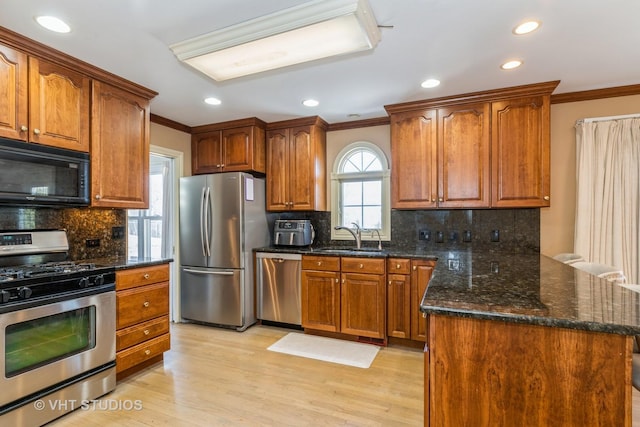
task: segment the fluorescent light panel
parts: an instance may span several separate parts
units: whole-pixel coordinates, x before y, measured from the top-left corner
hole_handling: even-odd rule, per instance
[[[180,60],[218,81],[226,80],[332,56],[371,49],[376,46],[380,39],[380,32],[372,12],[366,0],[321,0],[307,3],[206,34],[171,46],[174,53]]]

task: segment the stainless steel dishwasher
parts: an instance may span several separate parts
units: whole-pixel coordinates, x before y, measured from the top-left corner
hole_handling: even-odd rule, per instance
[[[257,282],[257,298],[258,302],[257,317],[261,320],[301,326],[301,254],[281,253],[257,252],[256,257],[257,270],[256,274]]]

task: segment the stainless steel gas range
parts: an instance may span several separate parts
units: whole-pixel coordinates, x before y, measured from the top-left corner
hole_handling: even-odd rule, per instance
[[[0,425],[25,426],[40,426],[113,390],[116,382],[115,367],[115,269],[88,263],[67,262],[68,242],[66,233],[60,230],[0,231]]]

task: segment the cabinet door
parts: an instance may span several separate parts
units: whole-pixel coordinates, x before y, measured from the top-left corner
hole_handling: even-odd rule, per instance
[[[29,57],[29,140],[36,143],[85,152],[89,152],[90,97],[91,89],[91,79],[79,73],[45,61]]]
[[[425,110],[425,111],[394,114],[391,118],[391,155],[392,159],[391,178],[392,208],[401,209],[409,209],[432,208],[436,207],[437,179],[437,140],[436,110]]]
[[[28,105],[27,90],[28,86],[27,59],[27,55],[23,53],[0,44],[0,136],[13,139],[26,140],[28,133],[21,128],[27,129],[28,125]]]
[[[411,260],[411,303],[410,307],[411,319],[411,340],[426,341],[426,329],[427,323],[425,318],[420,311],[420,304],[429,281],[433,273],[435,264],[433,261],[419,260]]]
[[[149,170],[149,101],[125,91],[94,80],[92,110],[92,147],[91,182],[92,206],[121,208],[142,209],[148,208],[149,194],[148,184]]]
[[[388,336],[400,338],[410,339],[411,316],[410,312],[411,298],[410,276],[402,274],[388,274],[387,279],[388,283],[387,298],[387,332]]]
[[[289,209],[294,210],[314,210],[315,184],[315,151],[309,127],[299,127],[290,129],[289,158],[288,179],[289,183],[288,187],[289,191]]]
[[[342,273],[342,290],[341,327],[340,332],[348,334],[376,338],[384,338],[386,333],[386,288],[383,275],[352,273]]]
[[[252,167],[253,154],[252,151],[252,130],[251,126],[231,129],[226,129],[222,131],[222,154],[223,156],[222,167],[225,172],[238,171],[249,171]]]
[[[267,151],[266,155],[267,159],[266,184],[266,209],[272,211],[283,211],[288,209],[288,193],[287,189],[288,181],[288,169],[289,165],[288,156],[288,130],[285,129],[271,130],[267,134]]]
[[[219,172],[222,164],[222,156],[221,131],[214,131],[192,135],[192,173],[197,174],[214,173]]]
[[[301,280],[301,294],[302,302],[301,306],[302,318],[302,326],[305,328],[334,332],[340,332],[340,290],[339,273],[334,271],[324,271],[302,270]]]
[[[490,157],[490,104],[485,102],[480,104],[464,105],[438,109],[438,208],[455,208],[462,207],[469,208],[490,207],[489,167]]]
[[[492,103],[492,207],[542,207],[550,205],[550,146],[549,123],[550,117],[549,96],[522,98]]]

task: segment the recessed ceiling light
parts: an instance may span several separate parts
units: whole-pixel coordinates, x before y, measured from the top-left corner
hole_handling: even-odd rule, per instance
[[[204,99],[204,102],[210,105],[219,105],[221,104],[221,100],[213,97],[209,97]]]
[[[522,61],[518,60],[512,60],[502,64],[500,68],[504,70],[509,70],[514,69],[520,67],[523,63]]]
[[[311,99],[307,99],[302,102],[304,106],[309,107],[315,107],[319,105],[319,103],[317,100]]]
[[[540,21],[532,20],[528,21],[526,21],[520,24],[513,29],[513,33],[517,35],[521,35],[529,33],[534,31],[540,27],[541,23]]]
[[[69,33],[71,30],[68,24],[58,18],[51,16],[39,16],[35,18],[37,23],[48,30],[60,33]]]
[[[427,79],[421,83],[421,86],[424,88],[432,88],[437,87],[440,83],[440,81],[436,79]]]

